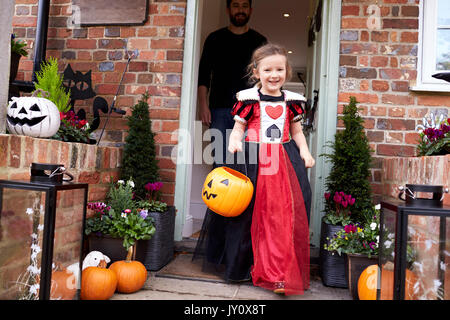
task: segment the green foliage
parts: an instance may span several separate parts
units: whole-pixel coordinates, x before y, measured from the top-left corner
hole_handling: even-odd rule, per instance
[[[115,184],[111,182],[111,187],[107,196],[107,204],[98,202],[88,204],[88,208],[94,211],[94,215],[86,220],[86,225],[85,232],[88,236],[91,233],[98,233],[110,235],[110,236],[123,239],[123,245],[127,250],[134,245],[137,240],[147,240],[151,238],[155,231],[153,220],[148,214],[147,211],[137,207],[137,202],[133,200],[133,190],[134,184],[131,179],[126,182],[120,180]]]
[[[145,199],[146,194],[145,185],[149,182],[155,182],[159,180],[158,165],[156,158],[154,135],[151,129],[151,121],[149,115],[149,107],[147,101],[149,94],[145,93],[137,104],[133,107],[131,116],[127,116],[129,129],[123,153],[121,173],[121,178],[125,180],[132,178],[135,182],[135,196],[139,199]]]
[[[167,203],[155,200],[141,200],[137,202],[137,207],[143,209],[147,210],[150,212],[158,212],[162,213],[167,211]]]
[[[22,42],[21,40],[15,40],[15,35],[13,34],[11,34],[11,51],[12,53],[16,53],[22,56],[28,56],[28,52],[23,48],[27,46],[26,42]]]
[[[325,249],[332,252],[337,252],[340,256],[342,253],[361,254],[365,254],[369,256],[374,255],[378,255],[379,247],[379,211],[377,210],[374,216],[363,224],[358,223],[345,225],[344,229],[338,231],[332,239],[327,238],[327,242],[324,246]]]
[[[86,120],[79,120],[77,115],[73,111],[69,111],[65,113],[60,113],[61,121],[60,127],[57,132],[52,138],[53,139],[68,142],[72,142],[89,143],[90,139],[90,135],[89,124]]]
[[[70,107],[69,103],[70,101],[70,91],[67,93],[63,85],[63,76],[58,73],[58,61],[56,58],[50,57],[47,62],[42,62],[41,66],[41,70],[36,73],[37,81],[35,84],[35,90],[40,89],[49,93],[49,96],[46,98],[52,101],[57,107],[60,112],[65,112],[69,111]],[[37,97],[43,97],[42,92],[38,92]]]
[[[357,102],[355,97],[350,97],[350,103],[344,106],[343,116],[338,118],[342,120],[346,129],[336,132],[334,143],[328,142],[327,145],[334,151],[329,154],[323,154],[332,165],[331,171],[329,175],[326,179],[326,186],[329,194],[333,195],[337,192],[343,192],[348,195],[350,195],[356,200],[351,211],[350,219],[354,222],[363,222],[373,214],[373,207],[371,197],[371,188],[369,180],[370,175],[371,151],[363,126],[364,121],[358,113]],[[332,217],[337,215],[336,206],[331,196],[325,203],[325,216]],[[346,225],[344,220],[341,225]]]

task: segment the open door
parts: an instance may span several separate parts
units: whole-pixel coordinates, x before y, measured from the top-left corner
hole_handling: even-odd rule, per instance
[[[316,167],[309,171],[311,184],[313,188],[313,205],[311,216],[310,228],[312,235],[311,241],[312,245],[318,246],[319,241],[322,198],[323,192],[323,179],[326,175],[326,166],[317,155],[323,152],[323,143],[333,137],[336,129],[337,87],[338,75],[340,10],[341,0],[311,0],[307,1],[289,0],[259,0],[253,2],[253,12],[249,23],[250,27],[265,35],[269,41],[283,45],[290,51],[289,59],[294,71],[292,80],[285,84],[284,88],[304,95],[308,99],[314,100],[314,90],[319,90],[317,109],[312,131],[308,135],[309,148],[316,159]],[[175,240],[186,238],[195,238],[195,233],[199,231],[206,209],[201,197],[201,189],[204,180],[212,168],[211,164],[206,163],[203,158],[203,150],[208,144],[208,138],[202,134],[206,130],[197,119],[197,72],[199,60],[205,38],[210,32],[227,25],[229,21],[226,12],[225,1],[187,0],[187,15],[181,109],[180,114],[180,129],[190,132],[190,138],[178,141],[178,151],[189,149],[188,164],[178,163],[175,196],[175,204],[178,209]],[[315,33],[315,41],[308,47],[308,28],[317,11],[321,12],[321,25]],[[317,10],[321,1],[323,6]],[[202,160],[198,161],[199,153]]]

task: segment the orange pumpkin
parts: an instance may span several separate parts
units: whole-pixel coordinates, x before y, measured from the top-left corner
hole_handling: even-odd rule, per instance
[[[88,267],[82,271],[81,290],[80,296],[82,300],[106,300],[110,298],[114,293],[116,289],[117,285],[117,277],[114,271],[105,268],[99,267]]]
[[[240,215],[247,207],[252,199],[254,187],[252,183],[248,177],[237,171],[226,167],[218,167],[211,171],[206,178],[202,190],[202,198],[209,209],[216,213],[226,217],[234,217]]]
[[[360,300],[376,300],[379,269],[378,265],[371,265],[362,272],[358,281],[358,293]],[[393,300],[394,282],[394,271],[387,269],[383,266],[381,273],[380,300]],[[414,286],[418,279],[415,273],[406,268],[405,285],[405,300],[413,300],[417,299],[418,294],[414,292]]]
[[[137,261],[132,261],[131,259],[133,247],[130,247],[126,260],[116,261],[110,265],[109,269],[115,272],[117,276],[117,291],[121,293],[132,293],[137,291],[141,289],[145,283],[147,279],[147,271],[145,267],[141,262]]]
[[[73,300],[76,294],[76,278],[74,274],[70,271],[63,269],[65,270],[56,271],[52,272],[51,286],[50,297],[51,299],[62,300]]]
[[[358,295],[360,300],[376,300],[377,296],[378,270],[378,265],[370,265],[362,272],[358,280]]]

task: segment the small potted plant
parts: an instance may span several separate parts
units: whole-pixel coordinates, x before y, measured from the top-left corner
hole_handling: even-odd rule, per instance
[[[153,220],[147,213],[136,206],[137,202],[133,198],[134,194],[133,189],[135,183],[131,180],[126,181],[120,180],[115,183],[112,183],[106,199],[106,203],[101,202],[89,203],[87,208],[93,211],[93,215],[86,220],[85,232],[88,237],[89,251],[97,250],[108,256],[113,261],[124,260],[130,247],[135,246],[137,242],[150,239],[155,232]]]
[[[450,118],[445,119],[443,113],[439,118],[435,117],[433,113],[431,113],[428,119],[426,118],[423,119],[423,124],[416,127],[419,132],[420,138],[418,148],[418,156],[422,156],[443,155],[450,154]]]
[[[354,223],[350,222],[344,226],[341,230],[337,231],[331,238],[327,238],[324,249],[332,253],[344,256],[346,269],[346,277],[348,285],[354,299],[358,299],[357,287],[357,283],[360,275],[364,269],[373,264],[377,264],[378,260],[379,236],[379,204],[370,212],[366,213],[367,220],[361,223],[359,222]]]
[[[14,81],[17,75],[20,59],[22,56],[27,57],[28,53],[25,48],[27,45],[26,41],[16,40],[15,34],[11,34],[11,53],[10,74],[10,82]]]

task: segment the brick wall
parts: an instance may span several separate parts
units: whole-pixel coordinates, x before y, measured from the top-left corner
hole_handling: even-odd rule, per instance
[[[432,112],[441,112],[449,115],[450,98],[448,94],[413,92],[408,89],[414,85],[417,75],[417,62],[419,17],[419,0],[343,0],[341,28],[339,103],[338,113],[342,112],[343,105],[349,102],[349,96],[355,96],[360,103],[365,121],[366,133],[374,152],[374,161],[371,180],[374,192],[382,195],[381,180],[382,158],[393,156],[407,157],[416,155],[418,134],[415,130],[416,125],[421,123],[423,117]],[[381,29],[369,29],[368,18],[374,13],[367,10],[370,5],[377,5],[380,9]]]
[[[149,102],[153,130],[156,134],[156,151],[164,187],[162,191],[164,200],[173,205],[175,178],[175,164],[170,160],[171,153],[176,141],[172,139],[172,132],[178,128],[181,90],[181,82],[186,6],[186,0],[149,0],[149,17],[143,26],[110,26],[74,27],[67,23],[72,13],[72,0],[51,0],[47,48],[47,55],[59,58],[61,71],[70,63],[74,71],[86,72],[92,69],[92,83],[94,92],[111,103],[114,96],[128,57],[125,51],[138,49],[140,53],[138,58],[131,61],[116,103],[117,107],[131,113],[130,107],[135,104],[147,89],[150,95]],[[37,0],[16,0],[15,15],[13,19],[13,30],[17,37],[29,41],[30,45],[34,41],[37,17]],[[127,127],[125,117],[113,113],[102,139],[102,145],[120,146],[124,142]],[[32,49],[29,59],[21,59],[18,76],[19,80],[30,80],[32,71]],[[93,98],[77,103],[76,107],[85,107],[85,111],[91,111]],[[99,128],[103,128],[104,120],[103,118]]]

